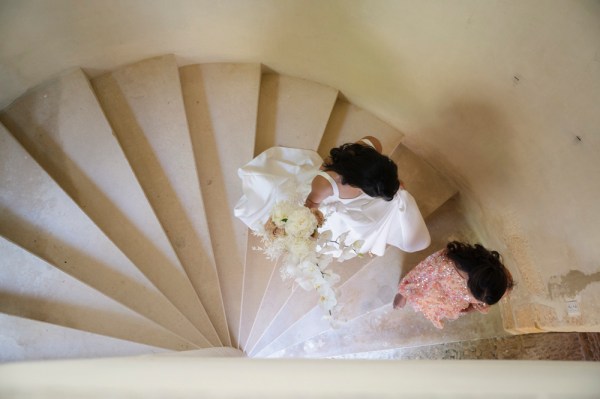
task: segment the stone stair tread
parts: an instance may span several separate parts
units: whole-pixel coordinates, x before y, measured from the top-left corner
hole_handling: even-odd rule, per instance
[[[304,315],[315,312],[313,316],[317,318],[318,322],[313,324],[309,329],[318,327],[327,329],[331,326],[328,321],[324,319],[325,314],[316,304],[318,299],[317,294],[313,291],[306,291],[298,288],[291,296],[287,303],[274,318],[272,325],[273,327],[266,331],[252,353],[253,355],[259,353],[273,342],[280,336],[286,333],[288,329],[293,328],[298,321],[303,319]],[[365,262],[364,258],[353,258],[352,260],[341,263],[334,263],[329,267],[341,277],[340,282],[335,286],[338,292],[338,302],[343,303],[342,314],[338,317],[345,318],[346,316],[343,311],[347,307],[345,291],[348,285],[352,286],[353,279],[362,279],[365,270],[376,269],[380,269],[382,265],[388,265],[392,262],[397,261],[397,258],[402,256],[403,252],[393,247],[388,247],[384,256],[370,258]]]
[[[378,118],[369,112],[346,101],[338,100],[333,109],[324,134],[319,146],[318,151],[322,158],[328,157],[330,149],[346,143],[355,142],[361,138],[367,136],[373,136],[379,139],[382,145],[384,154],[391,154],[400,142],[404,135],[395,128],[382,121]]]
[[[175,350],[187,350],[197,348],[149,319],[145,318],[40,259],[16,245],[0,237],[0,312],[26,319],[30,319],[78,330],[154,347]],[[8,353],[9,348],[0,345],[0,353]],[[1,323],[0,331],[4,332],[6,326]]]
[[[235,346],[239,342],[243,277],[248,233],[247,227],[233,216],[233,210],[242,193],[236,171],[253,157],[261,73],[260,64],[198,64],[180,68],[182,90],[203,199],[217,266],[229,332],[227,336],[220,335],[221,341],[230,346],[230,334]]]
[[[264,331],[259,340],[254,347],[253,354],[258,352],[263,348],[267,346],[278,337],[283,334],[296,323],[315,308],[319,324],[330,325],[323,321],[323,313],[320,308],[316,307],[317,299],[316,295],[313,291],[308,292],[304,290],[294,290],[292,293],[289,284],[285,286],[288,295],[284,303],[280,301],[276,313],[272,316],[272,320],[269,329]],[[339,289],[353,276],[372,262],[378,259],[377,257],[366,256],[361,258],[357,257],[349,260],[342,263],[334,262],[331,265],[332,270],[340,276],[340,280],[335,287]],[[277,272],[275,276],[280,279]],[[271,305],[273,308],[276,304]]]
[[[333,88],[307,80],[276,74],[263,74],[261,82],[255,151],[255,156],[272,146],[279,146],[317,150],[329,119],[330,114],[338,95],[338,91]]]
[[[389,304],[366,314],[335,330],[325,332],[301,343],[272,354],[268,357],[318,357],[318,358],[349,355],[362,352],[369,352],[384,349],[394,349],[498,337],[509,335],[503,329],[499,308],[493,307],[487,315],[474,312],[446,324],[443,330],[437,329],[421,315],[409,309],[395,310]],[[355,333],[360,330],[360,334]]]
[[[0,186],[4,188],[0,192],[0,235],[97,290],[200,347],[212,346],[206,339],[147,279],[118,249],[72,200],[27,153],[4,126],[0,124]]]
[[[201,331],[206,321],[197,316],[203,312],[200,301],[155,215],[102,111],[87,78],[80,69],[75,69],[26,93],[2,112],[0,118],[4,124],[44,169],[97,225],[162,293]]]
[[[178,68],[172,54],[141,61],[93,79],[92,84],[101,105],[124,151],[135,174],[152,206],[201,301],[206,314],[199,315],[205,320],[203,333],[215,346],[220,344],[219,334],[226,336],[227,328],[211,240],[208,229],[182,96]]]
[[[400,269],[393,266],[401,264],[407,254],[393,247],[388,247],[385,256],[377,258],[367,267],[362,269],[343,285],[339,287],[337,297],[341,306],[336,318],[343,323],[352,320],[360,315],[380,306],[391,303],[395,294],[395,288],[400,277]],[[319,331],[319,335],[332,330],[329,322],[322,319],[322,310],[320,320],[314,322],[319,313],[319,308],[310,311],[309,319],[313,322],[304,330],[307,335]],[[270,349],[265,348],[263,353],[267,353]],[[275,342],[276,337],[270,342]],[[307,324],[304,320],[301,324]],[[289,330],[286,335],[290,335]]]
[[[279,274],[278,268],[274,268],[264,293],[263,300],[255,319],[253,327],[249,335],[245,348],[246,353],[252,353],[264,334],[272,324],[277,314],[290,298],[295,288],[290,281],[282,281]]]
[[[253,355],[263,352],[282,336],[289,335],[289,331],[297,327],[298,323],[310,325],[305,331],[320,330],[331,328],[329,321],[325,320],[323,312],[316,304],[317,298],[315,293],[302,290],[294,290],[287,302],[287,306],[283,306],[274,318],[272,323],[273,327],[264,333],[259,342],[254,348]],[[340,277],[340,281],[335,287],[338,292],[344,292],[346,285],[351,284],[354,278],[361,278],[365,270],[377,269],[384,265],[397,261],[404,253],[396,248],[389,246],[383,257],[375,257],[355,258],[342,263],[334,263],[330,266]],[[343,298],[339,295],[338,300],[344,302]],[[348,317],[343,313],[340,317]],[[305,318],[310,319],[310,322],[305,321]]]
[[[52,359],[95,358],[102,357],[127,356],[167,353],[165,349],[109,337],[38,321],[0,313],[0,362],[23,361],[33,360]]]
[[[264,297],[272,274],[277,272],[277,262],[269,260],[260,250],[253,249],[261,246],[261,239],[249,233],[247,244],[248,249],[245,260],[245,269],[243,285],[242,310],[242,317],[240,323],[240,348],[247,348],[250,335],[256,321],[262,303],[271,300]]]
[[[431,214],[457,193],[456,187],[424,160],[403,144],[399,144],[391,155],[391,159],[397,164],[400,178],[403,182],[406,188],[414,197],[424,218],[428,217]]]

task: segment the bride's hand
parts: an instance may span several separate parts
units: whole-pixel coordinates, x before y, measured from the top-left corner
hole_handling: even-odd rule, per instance
[[[265,223],[264,227],[266,235],[271,239],[273,239],[280,236],[284,236],[286,231],[282,228],[278,228],[271,218],[270,217],[266,223]]]
[[[315,208],[308,208],[310,209],[312,214],[316,217],[317,221],[318,227],[322,227],[324,220],[325,222],[325,218],[323,214],[319,209]]]

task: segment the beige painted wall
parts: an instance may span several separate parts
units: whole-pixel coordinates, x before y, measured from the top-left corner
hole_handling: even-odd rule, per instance
[[[473,222],[486,243],[502,252],[520,284],[504,307],[508,327],[516,331],[600,329],[600,1],[543,0],[485,1],[476,0],[432,1],[241,0],[237,1],[64,1],[0,0],[0,108],[34,85],[70,67],[81,66],[92,75],[142,58],[174,52],[182,62],[259,61],[278,72],[310,79],[336,87],[354,103],[368,109],[406,133],[407,144],[459,184]],[[569,296],[580,299],[582,317],[567,317],[565,301]]]

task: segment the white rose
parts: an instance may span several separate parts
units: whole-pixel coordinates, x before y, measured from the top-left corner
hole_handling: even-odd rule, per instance
[[[271,215],[271,219],[275,224],[276,226],[280,228],[284,227],[290,215],[294,209],[293,204],[287,201],[283,201],[275,204],[272,210]]]
[[[291,259],[297,261],[297,262],[316,254],[316,244],[311,240],[296,237],[292,236],[288,236],[286,240],[286,247],[289,255]]]
[[[299,237],[308,238],[313,234],[317,227],[317,222],[316,218],[308,208],[303,207],[294,211],[288,217],[285,229],[286,229],[286,233],[294,236]]]

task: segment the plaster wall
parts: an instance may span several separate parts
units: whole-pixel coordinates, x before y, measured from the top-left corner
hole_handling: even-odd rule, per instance
[[[456,182],[460,189],[472,223],[487,245],[501,251],[519,284],[503,308],[509,329],[515,332],[551,330],[597,330],[600,326],[600,130],[600,2],[562,0],[496,1],[460,0],[453,1],[331,0],[145,1],[1,0],[0,9],[0,109],[25,90],[70,67],[82,66],[91,76],[139,59],[174,52],[181,62],[260,62],[278,72],[305,78],[336,87],[352,102],[367,109],[405,133],[407,145]],[[579,301],[580,316],[567,317],[566,299]]]

